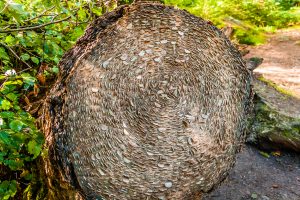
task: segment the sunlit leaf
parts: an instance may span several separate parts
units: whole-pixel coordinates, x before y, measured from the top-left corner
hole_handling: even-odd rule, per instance
[[[9,45],[14,45],[15,43],[15,39],[12,35],[8,35],[5,39],[5,42]]]
[[[39,64],[39,59],[36,57],[31,57],[31,59],[35,64]]]
[[[12,120],[14,121],[11,121],[9,125],[11,129],[17,132],[19,132],[23,127],[24,123],[22,121],[16,120]]]
[[[30,55],[26,53],[25,53],[20,56],[22,60],[26,61],[30,59]]]
[[[35,156],[32,158],[36,158],[40,153],[42,149],[41,150],[41,145],[38,144],[35,140],[31,140],[28,144],[28,152],[34,155]]]
[[[5,96],[12,101],[16,101],[18,99],[18,95],[14,93],[10,93]]]
[[[8,55],[3,47],[0,47],[0,59],[10,60]]]
[[[35,82],[36,82],[36,78],[27,73],[24,73],[20,76],[23,78],[24,84],[25,82],[24,88],[27,89],[32,86],[34,86]]]
[[[58,67],[55,67],[51,68],[51,71],[56,74],[60,73],[59,72],[59,68]]]
[[[79,20],[81,20],[81,21],[85,19],[86,17],[86,11],[82,9],[81,9],[77,12]]]
[[[0,101],[0,109],[5,110],[9,110],[12,106],[10,102],[11,101],[9,101],[5,99],[1,100]]]

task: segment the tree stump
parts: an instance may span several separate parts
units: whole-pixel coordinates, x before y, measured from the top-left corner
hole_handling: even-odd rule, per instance
[[[43,129],[46,136],[49,158],[44,160],[49,199],[196,199],[222,181],[234,164],[236,154],[244,140],[248,117],[252,106],[251,75],[239,53],[221,31],[209,22],[194,16],[184,11],[156,3],[138,2],[128,6],[122,6],[94,21],[87,29],[84,35],[70,51],[66,53],[59,65],[61,72],[59,79],[51,91],[44,109]]]

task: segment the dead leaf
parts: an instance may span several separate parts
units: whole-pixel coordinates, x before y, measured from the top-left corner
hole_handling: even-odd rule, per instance
[[[29,106],[31,105],[30,101],[27,97],[27,96],[24,95],[24,99],[25,103]]]
[[[274,151],[276,152],[272,152],[273,157],[274,156],[278,156],[276,157],[281,156],[281,152],[279,151]]]
[[[34,93],[33,93],[35,97],[37,96],[39,92],[39,88],[37,84],[34,84]]]
[[[37,76],[37,78],[42,85],[45,85],[46,80],[45,76],[41,73],[40,72]]]

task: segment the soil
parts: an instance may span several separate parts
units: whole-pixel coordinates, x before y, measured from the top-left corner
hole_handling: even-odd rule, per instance
[[[289,29],[278,31],[274,34],[270,35],[267,43],[259,46],[249,47],[250,53],[245,56],[245,58],[258,57],[262,57],[264,60],[262,64],[256,69],[254,71],[255,74],[262,74],[265,78],[270,80],[285,89],[293,92],[296,96],[300,97],[300,26],[299,28]]]
[[[205,196],[203,200],[251,200],[255,199],[260,200],[300,200],[300,156],[292,152],[281,152],[281,156],[274,156],[271,154],[262,153],[256,148],[249,145],[246,145],[244,149],[238,155],[236,164],[224,182],[211,193]],[[265,157],[269,154],[269,158]]]
[[[266,153],[261,151],[257,148],[247,144],[238,155],[236,165],[222,184],[210,193],[205,196],[203,200],[251,200],[255,199],[262,200],[300,200],[300,155],[293,152],[280,152],[275,156],[270,152]],[[275,34],[270,35],[268,42],[263,45],[247,48],[251,51],[244,58],[259,57],[264,58],[263,64],[253,71],[257,77],[261,75],[275,83],[284,89],[291,91],[296,98],[292,97],[276,98],[272,98],[275,94],[278,96],[277,90],[266,90],[269,92],[264,92],[264,86],[258,89],[263,92],[262,96],[270,101],[269,103],[276,107],[288,116],[299,117],[300,109],[300,27],[295,29],[277,31]],[[254,84],[257,89],[258,84],[256,81]],[[261,87],[264,84],[259,84]]]

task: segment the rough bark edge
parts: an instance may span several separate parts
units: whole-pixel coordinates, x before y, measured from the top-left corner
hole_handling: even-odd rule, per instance
[[[66,154],[61,148],[56,145],[55,139],[55,135],[63,129],[60,122],[63,112],[64,97],[66,92],[64,88],[66,78],[79,58],[89,49],[89,44],[96,40],[97,38],[107,27],[116,22],[123,16],[128,6],[121,6],[114,11],[103,15],[92,22],[86,30],[84,35],[77,41],[76,45],[64,54],[59,64],[60,72],[58,79],[50,92],[50,95],[46,99],[42,109],[41,118],[39,121],[40,126],[46,138],[45,148],[47,148],[49,153],[47,157],[40,159],[40,165],[41,167],[40,174],[45,184],[41,186],[41,190],[45,190],[46,186],[46,193],[44,199],[51,200],[62,199],[60,200],[87,199],[81,191],[75,175],[74,176],[73,166],[68,164],[68,159]],[[63,175],[61,171],[66,171],[68,175]],[[63,163],[59,158],[66,159]],[[54,167],[58,164],[59,167]]]

